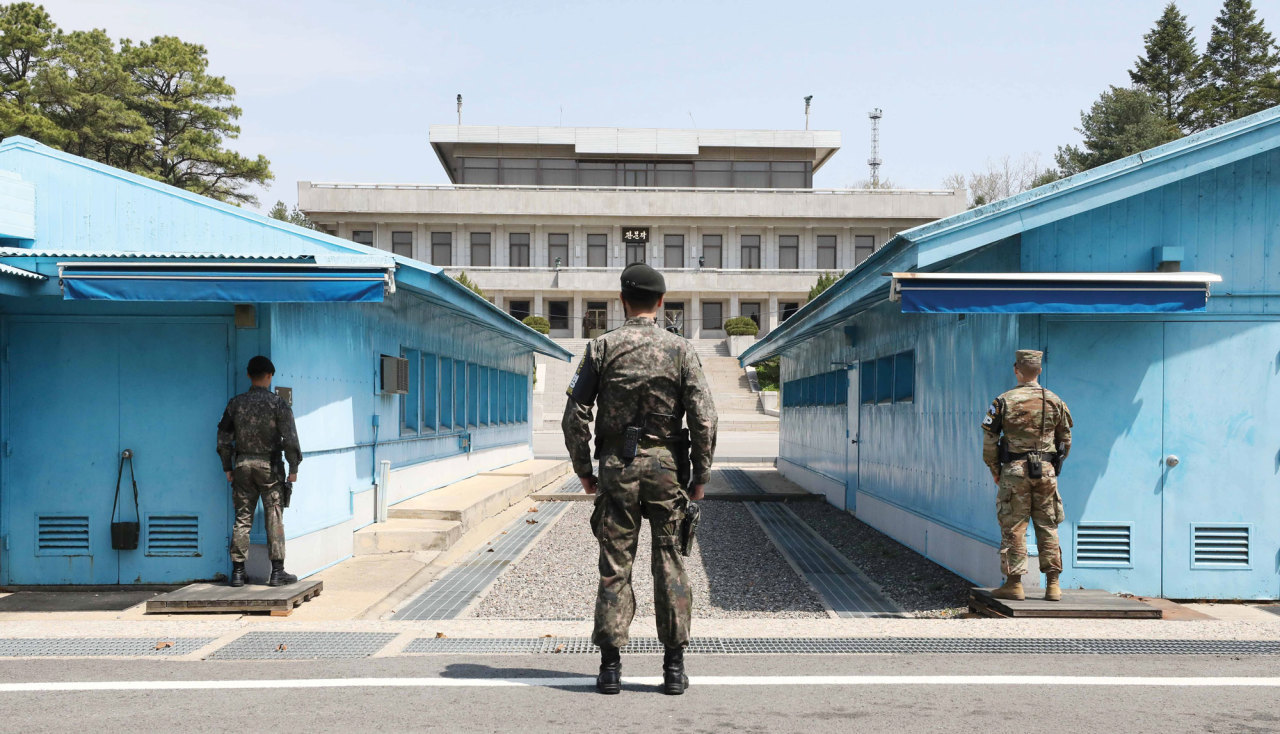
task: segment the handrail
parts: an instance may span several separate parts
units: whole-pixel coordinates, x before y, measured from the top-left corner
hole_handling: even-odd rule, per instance
[[[959,190],[919,189],[812,188],[743,188],[721,187],[649,187],[627,186],[566,186],[467,184],[417,184],[309,182],[312,189],[393,190],[482,191],[550,191],[585,192],[745,193],[844,195],[908,195],[957,196]]]

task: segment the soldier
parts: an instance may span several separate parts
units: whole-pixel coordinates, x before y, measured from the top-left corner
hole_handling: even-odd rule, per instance
[[[1057,488],[1057,477],[1070,450],[1072,419],[1066,404],[1056,395],[1038,384],[1041,367],[1042,351],[1018,350],[1013,370],[1019,385],[994,401],[982,423],[984,434],[983,458],[998,486],[997,515],[1002,534],[1000,550],[1002,572],[1006,577],[1005,583],[991,593],[997,598],[1020,600],[1025,598],[1021,578],[1027,571],[1026,532],[1028,516],[1034,525],[1041,572],[1046,574],[1045,600],[1058,601],[1062,598],[1058,579],[1063,566],[1056,527],[1066,518]]]
[[[628,642],[628,630],[636,609],[631,577],[642,517],[649,520],[652,537],[652,566],[658,634],[665,648],[663,693],[681,695],[689,684],[684,672],[683,652],[689,641],[692,595],[678,548],[678,533],[689,499],[701,500],[709,475],[716,438],[716,412],[697,355],[688,340],[663,330],[655,321],[662,308],[665,285],[662,275],[644,264],[629,265],[621,275],[621,298],[627,320],[622,326],[590,342],[570,384],[562,426],[573,467],[587,493],[596,495],[591,525],[600,547],[598,591],[593,642],[600,647],[602,661],[596,689],[605,694],[620,692],[620,648]],[[595,474],[589,447],[593,403],[597,406],[595,458],[600,461],[598,478]],[[691,458],[687,493],[678,474],[678,461],[686,466]],[[689,444],[684,443],[681,422],[687,416]]]
[[[218,425],[217,448],[227,480],[232,484],[235,518],[230,553],[233,567],[229,586],[238,587],[245,585],[245,564],[249,548],[250,532],[257,503],[262,500],[272,570],[267,584],[272,587],[296,583],[297,577],[284,571],[285,543],[282,516],[284,501],[285,482],[295,483],[302,458],[293,415],[285,400],[270,390],[275,367],[266,356],[255,356],[248,363],[247,372],[252,385],[250,390],[230,400]],[[282,450],[289,463],[288,477],[284,477],[283,464],[280,458]]]

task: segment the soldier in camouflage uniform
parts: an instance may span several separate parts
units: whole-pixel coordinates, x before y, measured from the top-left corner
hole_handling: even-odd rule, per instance
[[[700,500],[707,483],[716,439],[717,416],[698,357],[688,340],[659,328],[654,319],[661,310],[665,285],[662,275],[643,264],[633,264],[623,271],[621,295],[627,319],[624,325],[590,342],[570,386],[562,427],[573,466],[587,493],[596,495],[591,524],[600,546],[598,591],[593,642],[601,647],[602,661],[597,687],[602,694],[620,691],[620,648],[628,642],[628,629],[636,610],[631,578],[642,518],[648,518],[652,536],[652,555],[658,635],[665,648],[663,692],[680,695],[689,684],[683,668],[683,651],[689,640],[692,594],[678,548],[679,527],[689,499]],[[687,418],[692,466],[687,494],[677,478],[677,465],[670,446],[681,430],[682,418]],[[639,427],[638,451],[633,459],[624,458],[624,433],[630,425]],[[595,458],[600,461],[597,479],[589,446],[593,403],[597,406]]]
[[[1000,550],[1002,571],[1006,582],[992,593],[998,598],[1021,600],[1026,597],[1020,579],[1027,571],[1026,530],[1029,517],[1034,526],[1041,572],[1046,574],[1045,600],[1058,601],[1062,597],[1058,578],[1063,566],[1056,527],[1066,518],[1057,488],[1057,473],[1070,450],[1072,419],[1066,404],[1056,395],[1038,384],[1042,355],[1040,351],[1018,350],[1014,367],[1018,386],[1000,396],[994,401],[982,423],[984,439],[983,458],[998,486],[997,515],[1002,534]],[[1001,450],[1001,432],[1005,446]]]
[[[297,577],[284,571],[285,543],[282,517],[284,502],[284,482],[296,482],[298,465],[303,461],[292,411],[285,400],[270,390],[275,368],[266,356],[256,356],[249,361],[247,372],[252,384],[250,390],[234,397],[230,400],[218,425],[217,448],[227,480],[232,484],[235,519],[230,552],[233,567],[230,582],[233,587],[243,586],[246,580],[245,569],[255,508],[262,501],[272,569],[268,586],[279,586],[297,582]],[[286,478],[281,457],[282,450],[290,468]]]

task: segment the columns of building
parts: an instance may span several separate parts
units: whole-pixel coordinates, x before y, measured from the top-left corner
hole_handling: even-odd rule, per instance
[[[761,267],[766,270],[776,271],[778,268],[778,249],[776,228],[772,226],[764,227],[764,233],[761,244]]]
[[[606,257],[606,263],[609,267],[620,268],[624,266],[625,254],[622,241],[622,225],[614,225],[609,239]]]
[[[544,305],[544,295],[543,291],[539,290],[533,293],[532,314],[547,318],[547,314]]]
[[[685,265],[682,267],[696,268],[698,263],[698,256],[700,252],[699,228],[695,225],[691,225],[688,229],[688,233],[685,250]]]
[[[585,317],[585,312],[583,306],[583,298],[581,293],[575,292],[572,299],[570,318],[573,338],[578,339],[583,338],[583,320]]]
[[[696,292],[689,298],[688,309],[686,312],[686,331],[690,339],[701,339],[702,329],[701,296]]]
[[[769,295],[767,307],[767,313],[762,315],[762,328],[760,336],[768,333],[775,329],[778,323],[779,315],[779,307],[777,294],[775,293]]]
[[[722,244],[722,259],[724,268],[741,268],[741,244],[736,226],[729,226],[727,229],[725,240]]]
[[[505,238],[506,229],[505,225],[499,224],[494,226],[494,231],[491,239],[490,262],[493,266],[497,266],[504,267],[509,265],[509,246]]]
[[[843,270],[850,270],[855,266],[856,254],[854,247],[854,228],[852,226],[845,228],[841,241],[838,254],[837,267]]]

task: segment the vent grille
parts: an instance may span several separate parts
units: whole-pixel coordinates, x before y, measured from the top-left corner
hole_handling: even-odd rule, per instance
[[[1077,525],[1075,537],[1075,562],[1077,566],[1131,566],[1131,526],[1127,524],[1082,524]]]
[[[196,515],[148,515],[146,542],[146,554],[150,556],[199,556],[199,521]]]
[[[89,517],[84,516],[40,515],[37,519],[37,555],[89,555],[90,544],[89,533]]]
[[[1202,525],[1192,527],[1192,540],[1193,566],[1238,567],[1248,567],[1250,563],[1250,527],[1235,525],[1230,526]]]

